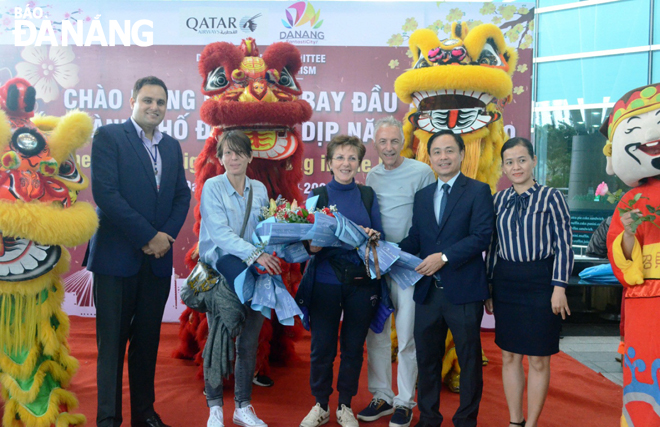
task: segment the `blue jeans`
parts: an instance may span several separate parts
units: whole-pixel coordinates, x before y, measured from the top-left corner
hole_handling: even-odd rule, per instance
[[[234,375],[235,379],[234,389],[236,408],[242,408],[247,406],[251,403],[252,383],[255,371],[258,340],[264,317],[260,312],[257,312],[248,307],[246,321],[243,329],[241,333],[236,339],[236,355]],[[211,387],[205,379],[205,389],[208,407],[223,406],[223,387],[222,383],[216,388]]]
[[[350,407],[352,397],[357,394],[360,374],[363,362],[364,345],[370,324],[378,306],[381,287],[380,281],[375,280],[367,285],[361,286],[328,284],[316,282],[313,289],[311,303],[309,308],[311,331],[311,362],[310,383],[312,394],[321,405],[327,405],[332,392],[333,366],[337,351],[337,341],[343,310],[343,319],[339,338],[341,355],[337,384],[339,395],[339,403]]]

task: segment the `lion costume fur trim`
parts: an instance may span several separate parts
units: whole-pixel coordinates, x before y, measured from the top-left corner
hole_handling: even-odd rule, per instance
[[[63,245],[71,247],[81,244],[91,239],[98,226],[98,217],[92,206],[86,203],[77,203],[67,208],[51,204],[45,204],[38,202],[30,202],[16,201],[11,203],[0,199],[0,229],[5,236],[26,238],[44,245]]]

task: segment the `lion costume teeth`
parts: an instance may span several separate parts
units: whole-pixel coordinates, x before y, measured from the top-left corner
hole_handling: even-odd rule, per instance
[[[70,355],[67,340],[69,328],[68,318],[61,308],[64,292],[61,276],[69,270],[70,255],[62,245],[75,246],[88,241],[98,227],[98,219],[90,204],[76,203],[77,193],[87,187],[88,181],[80,171],[74,156],[75,150],[87,142],[92,132],[92,120],[88,115],[75,111],[63,117],[34,117],[35,91],[26,80],[17,78],[9,81],[0,89],[0,105],[7,114],[0,110],[0,248],[0,381],[4,403],[3,427],[40,427],[82,425],[87,421],[83,415],[68,413],[78,405],[76,398],[65,389],[78,368],[78,362]]]

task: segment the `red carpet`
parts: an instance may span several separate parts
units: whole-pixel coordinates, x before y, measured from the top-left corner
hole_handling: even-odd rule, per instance
[[[552,358],[552,375],[549,394],[541,419],[540,426],[619,426],[622,393],[620,387],[561,352]],[[163,324],[156,380],[156,408],[165,422],[175,427],[205,426],[208,413],[202,393],[203,383],[194,377],[198,369],[192,362],[173,359],[169,356],[176,345],[178,324]],[[272,375],[275,385],[271,388],[254,387],[253,402],[259,416],[271,427],[296,427],[315,402],[309,392],[309,335],[296,345],[302,361],[292,366],[272,368]],[[80,360],[80,369],[71,386],[80,401],[80,411],[86,415],[90,426],[95,425],[96,407],[96,352],[94,319],[72,317],[70,342],[73,355]],[[484,370],[485,384],[478,424],[488,427],[505,427],[509,419],[501,381],[501,358],[492,333],[482,333],[483,347],[491,362]],[[441,400],[441,410],[445,417],[445,425],[451,425],[450,419],[458,405],[458,396],[443,389]],[[353,407],[359,412],[372,398],[367,390],[366,358],[360,383],[360,393],[353,399]],[[232,390],[225,389],[225,418],[227,426],[232,426],[231,419],[234,407]],[[130,426],[127,369],[124,371],[124,426]],[[372,423],[360,423],[364,426],[383,427],[388,425],[388,417]],[[331,420],[329,426],[335,425],[336,393],[331,400]],[[419,413],[415,409],[413,425],[418,421]]]

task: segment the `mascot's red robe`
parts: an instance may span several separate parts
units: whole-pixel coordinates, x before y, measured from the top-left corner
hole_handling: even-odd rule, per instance
[[[627,185],[634,188],[624,195],[613,216],[607,238],[608,254],[615,275],[624,287],[625,316],[624,321],[624,367],[623,408],[621,422],[621,427],[660,427],[660,288],[660,176],[660,128],[657,123],[660,110],[660,84],[653,84],[629,91],[614,106],[608,120],[600,130],[609,140],[604,151],[608,158],[608,173],[615,174]],[[632,208],[638,209],[644,219],[635,230],[635,243],[629,259],[623,254],[622,242],[625,233],[620,217]]]
[[[623,230],[618,209],[613,216],[608,237],[609,256],[615,275],[624,286],[626,311],[624,328],[625,332],[624,371],[624,415],[623,426],[647,427],[660,426],[660,388],[658,378],[660,369],[660,228],[648,222],[641,223],[636,232],[636,241],[631,260],[626,260],[620,248]],[[652,177],[648,182],[626,193],[620,202],[619,207],[629,206],[627,202],[640,193],[649,199],[641,199],[633,206],[645,212],[645,205],[660,206],[660,180]]]

